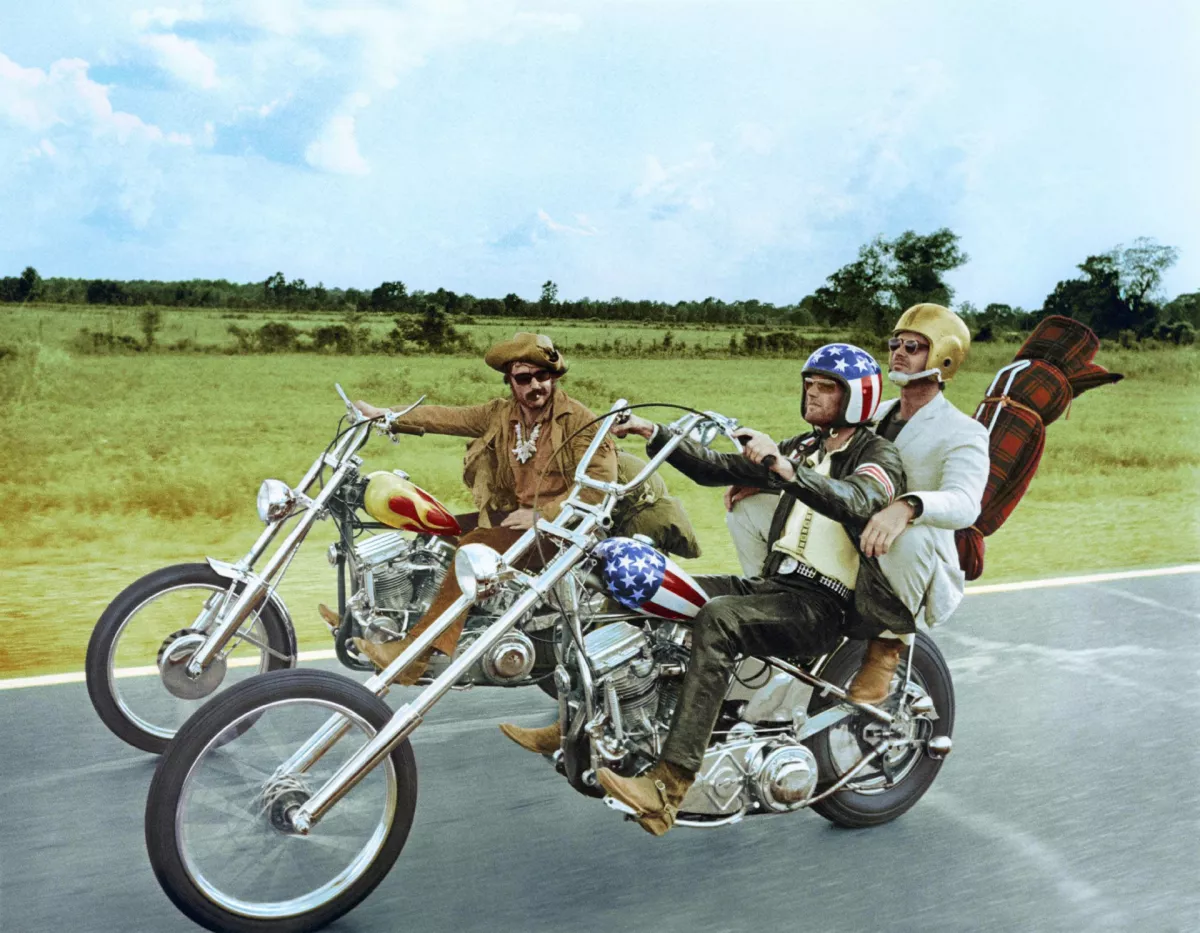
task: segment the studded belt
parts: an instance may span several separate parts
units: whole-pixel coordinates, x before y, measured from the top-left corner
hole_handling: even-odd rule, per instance
[[[815,568],[789,555],[783,557],[776,572],[781,576],[799,575],[811,580],[844,600],[849,600],[853,591],[841,582],[818,572]]]

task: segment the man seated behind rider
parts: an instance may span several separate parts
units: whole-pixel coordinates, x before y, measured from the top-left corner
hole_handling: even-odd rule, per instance
[[[422,406],[401,418],[399,424],[424,428],[426,432],[472,438],[465,453],[463,478],[479,511],[457,517],[465,532],[458,544],[481,542],[503,553],[534,523],[536,514],[553,520],[573,485],[575,471],[599,425],[575,434],[595,417],[589,409],[569,397],[557,384],[567,370],[567,362],[546,335],[518,332],[512,339],[495,344],[485,355],[485,364],[502,373],[511,394],[474,406]],[[383,669],[461,595],[454,572],[448,574],[426,614],[403,639],[382,644],[356,639],[357,648]],[[617,452],[612,440],[606,437],[586,472],[594,479],[611,482],[617,477]],[[464,614],[432,643],[435,650],[452,656],[463,628]],[[399,683],[414,683],[426,667],[428,654],[397,677]],[[355,407],[371,418],[385,411],[360,400]],[[520,566],[524,569],[539,569],[540,555],[534,550]],[[599,501],[600,493],[584,494],[586,501]]]
[[[659,761],[642,777],[624,778],[605,768],[596,775],[607,793],[635,810],[644,829],[659,836],[673,825],[676,812],[700,766],[740,655],[820,656],[837,646],[847,613],[854,614],[865,634],[876,634],[885,626],[897,632],[913,632],[913,617],[889,589],[875,561],[861,556],[856,543],[869,518],[904,490],[904,472],[893,444],[859,427],[875,412],[882,383],[880,368],[868,354],[847,344],[833,344],[815,351],[803,368],[802,416],[817,430],[782,445],[798,452],[789,460],[769,436],[747,430],[744,455],[715,453],[689,440],[682,441],[668,462],[703,486],[735,484],[782,491],[769,536],[770,554],[759,578],[718,575],[696,577],[709,598],[692,621],[692,651],[669,734]],[[560,723],[538,729],[501,725],[503,732],[526,749],[548,755],[560,746]],[[620,437],[632,432],[648,439],[647,452],[652,455],[663,446],[668,429],[635,416],[612,431]]]
[[[965,577],[960,568],[953,531],[970,526],[978,517],[989,472],[988,433],[983,426],[958,410],[944,396],[945,385],[961,367],[970,348],[970,331],[958,316],[943,306],[928,303],[912,306],[899,318],[889,341],[889,380],[900,386],[900,399],[882,403],[871,427],[897,445],[908,480],[908,492],[871,518],[861,537],[862,553],[877,558],[885,577],[910,611],[931,625],[946,621],[963,597]],[[751,490],[730,489],[726,494],[727,520],[742,564],[765,561],[770,497],[751,495]],[[864,666],[849,688],[852,699],[876,704],[886,698],[905,640],[886,636],[870,641]]]

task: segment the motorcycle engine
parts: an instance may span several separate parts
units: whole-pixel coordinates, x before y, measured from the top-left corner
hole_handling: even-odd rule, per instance
[[[370,537],[355,545],[354,558],[361,591],[369,608],[365,629],[386,629],[388,634],[396,636],[420,618],[429,607],[452,564],[455,548],[439,536],[420,534],[410,539],[399,532],[388,532]]]
[[[615,622],[589,633],[584,639],[584,646],[597,684],[602,686],[602,693],[609,718],[608,748],[613,758],[622,757],[625,749],[632,748],[650,757],[657,753],[660,738],[666,728],[658,715],[660,703],[660,669],[655,657],[651,640],[641,628],[626,622]]]

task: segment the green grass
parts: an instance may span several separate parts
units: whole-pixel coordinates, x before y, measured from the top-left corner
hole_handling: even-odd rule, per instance
[[[565,353],[580,345],[591,347],[607,343],[629,348],[640,342],[645,346],[662,343],[664,335],[670,332],[676,344],[683,340],[689,346],[717,350],[728,347],[731,336],[741,337],[747,328],[739,325],[675,325],[664,323],[573,321],[546,321],[480,317],[469,325],[455,324],[481,348],[509,337],[517,330],[550,331]],[[0,344],[28,341],[67,348],[81,329],[142,339],[140,320],[142,309],[81,305],[32,305],[17,311],[0,312]],[[165,348],[187,339],[201,346],[233,348],[237,341],[227,332],[230,325],[252,331],[269,321],[286,321],[308,332],[319,326],[345,322],[341,314],[325,312],[243,311],[162,308],[163,325],[155,340]],[[395,326],[392,314],[366,314],[363,321],[373,339],[382,339]],[[819,338],[825,331],[807,328],[806,335]]]
[[[268,475],[295,482],[331,436],[341,408],[332,383],[377,404],[399,404],[427,392],[434,403],[459,404],[481,401],[503,391],[499,376],[474,358],[342,358],[313,355],[72,357],[43,335],[40,348],[0,362],[0,493],[5,508],[0,548],[8,626],[0,648],[0,676],[80,669],[91,628],[105,605],[130,581],[166,563],[241,556],[260,529],[253,502],[258,485]],[[1076,400],[1068,418],[1050,426],[1045,457],[1030,492],[1002,530],[988,541],[985,582],[1182,563],[1200,560],[1200,369],[1196,350],[1102,352],[1098,361],[1129,376],[1117,386],[1097,389]],[[620,395],[635,401],[670,401],[722,411],[780,437],[799,430],[798,360],[602,360],[575,357],[563,388],[599,411]],[[368,468],[402,468],[455,510],[471,507],[460,480],[463,440],[433,436],[392,445],[377,439],[364,450]],[[332,530],[321,524],[301,553],[280,590],[298,621],[302,648],[329,647],[314,604],[334,599],[335,583],[323,553]],[[737,570],[723,522],[719,490],[699,489],[668,468],[663,476],[688,505],[706,553],[688,566],[693,571]],[[960,408],[972,410],[996,369],[1012,358],[1013,346],[980,346],[948,394]],[[37,332],[17,335],[11,314],[0,329],[0,344]],[[541,325],[559,340],[567,327]]]

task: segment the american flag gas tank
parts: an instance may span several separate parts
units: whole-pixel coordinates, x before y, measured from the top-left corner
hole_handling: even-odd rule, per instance
[[[599,568],[611,596],[625,607],[648,615],[674,620],[688,619],[695,616],[708,599],[707,595],[694,579],[668,558],[648,545],[628,537],[613,537],[600,542],[593,551],[599,562]]]

